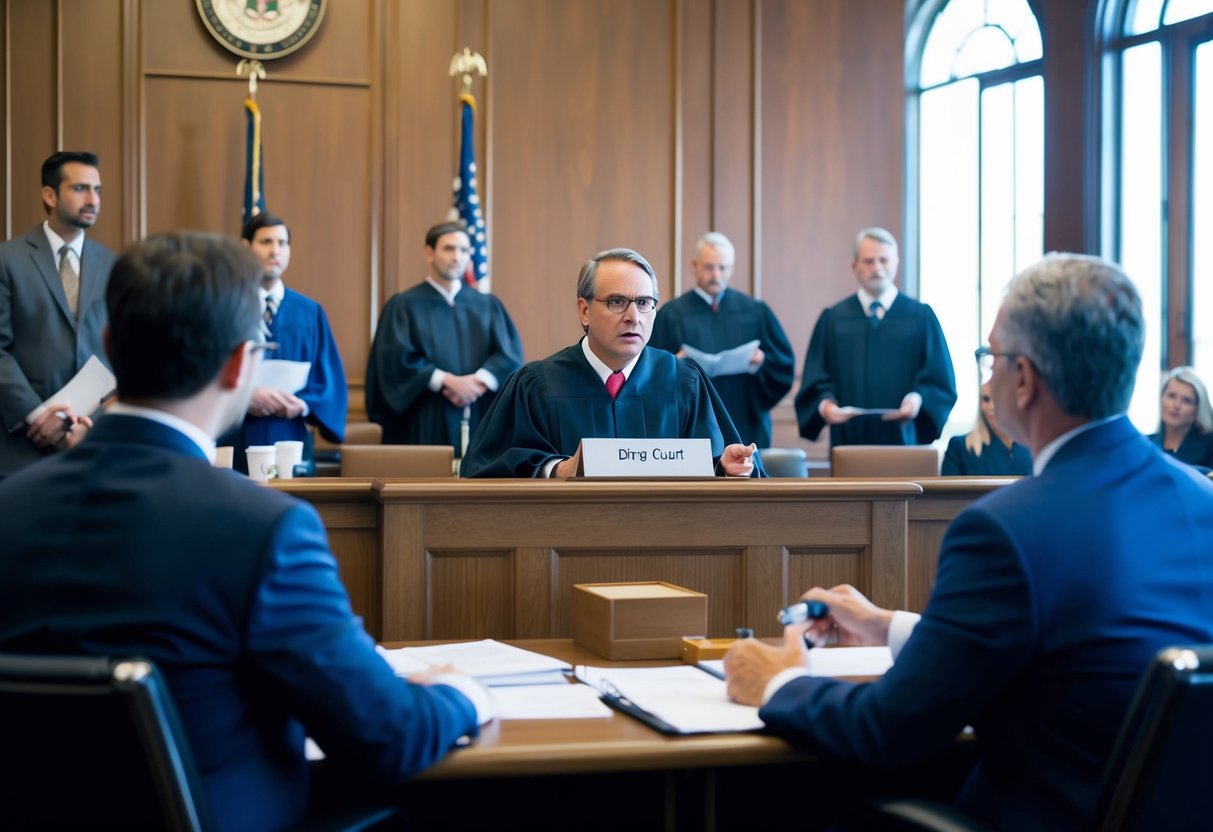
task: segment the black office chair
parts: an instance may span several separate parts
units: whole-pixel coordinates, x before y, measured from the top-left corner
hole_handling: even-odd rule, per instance
[[[6,773],[0,780],[0,827],[15,829],[207,830],[214,827],[202,784],[174,705],[161,674],[149,660],[100,657],[0,655],[0,746]],[[382,824],[395,829],[402,820],[395,809],[350,809],[337,816],[308,821],[303,827],[309,830],[362,830]]]
[[[1091,829],[1116,832],[1123,830],[1188,830],[1209,828],[1213,820],[1213,765],[1210,756],[1213,745],[1213,644],[1187,647],[1170,647],[1159,652],[1148,666],[1123,723],[1104,772]],[[896,830],[935,830],[939,832],[974,832],[988,828],[951,807],[904,799],[879,805],[882,818],[865,824],[865,828]]]

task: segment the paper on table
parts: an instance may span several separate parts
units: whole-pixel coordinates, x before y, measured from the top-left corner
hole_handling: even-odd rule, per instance
[[[882,415],[895,412],[897,408],[864,408],[852,406],[844,406],[839,408],[840,412],[854,416],[871,415]]]
[[[733,348],[716,353],[706,353],[684,343],[681,348],[686,355],[696,361],[710,377],[756,372],[758,368],[750,364],[750,359],[761,342],[755,339]]]
[[[608,668],[577,666],[576,677],[610,697],[612,690],[627,698],[634,707],[646,712],[681,733],[727,732],[757,730],[763,727],[757,708],[738,704],[728,699],[724,681],[689,665],[652,668]]]
[[[833,647],[814,649],[809,652],[806,666],[810,674],[816,676],[881,676],[892,666],[893,662],[890,650],[886,645],[880,647]],[[723,660],[705,660],[698,663],[702,669],[721,679],[725,678]]]
[[[110,370],[93,354],[74,377],[58,391],[43,402],[42,406],[59,406],[68,407],[78,416],[93,414],[99,408],[102,400],[116,389],[116,380]]]
[[[277,359],[266,359],[259,366],[255,380],[255,387],[264,387],[291,393],[296,393],[306,385],[311,370],[311,362],[303,361],[293,361]]]
[[[585,685],[565,683],[561,685],[535,685],[493,688],[491,694],[496,704],[496,714],[499,719],[553,719],[602,718],[611,716],[612,711],[600,701],[596,690]]]
[[[460,672],[472,676],[488,686],[550,684],[565,683],[564,672],[571,668],[568,664],[557,659],[492,640],[488,639],[479,641],[393,649],[377,648],[398,675],[404,676],[433,665],[451,664]]]

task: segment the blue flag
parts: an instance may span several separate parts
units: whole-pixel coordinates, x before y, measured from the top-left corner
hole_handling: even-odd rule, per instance
[[[264,174],[262,164],[261,115],[256,103],[251,99],[246,99],[245,106],[247,118],[246,173],[244,196],[243,223],[247,223],[251,218],[265,211],[264,182]]]
[[[471,244],[471,257],[465,282],[470,285],[475,285],[488,278],[487,243],[485,222],[476,188],[476,177],[477,169],[474,156],[474,128],[475,100],[469,93],[460,95],[462,110],[462,121],[459,171],[454,183],[452,216],[462,220],[466,225]]]

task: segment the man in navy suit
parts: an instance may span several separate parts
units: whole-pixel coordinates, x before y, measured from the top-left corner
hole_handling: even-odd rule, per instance
[[[486,693],[467,677],[440,671],[414,683],[395,677],[352,612],[319,517],[311,506],[212,465],[215,437],[245,415],[263,345],[257,342],[261,312],[256,287],[263,269],[253,254],[237,241],[198,233],[155,235],[131,248],[113,268],[106,298],[110,323],[106,339],[120,397],[77,447],[29,467],[0,485],[0,651],[25,653],[135,655],[151,658],[162,669],[181,716],[219,829],[282,829],[304,816],[309,795],[304,733],[318,741],[332,766],[367,781],[398,781],[431,764],[491,714]]]
[[[965,808],[1002,829],[1082,829],[1090,822],[1102,768],[1140,678],[1151,657],[1166,645],[1213,642],[1213,483],[1159,452],[1125,417],[1144,341],[1141,303],[1132,283],[1117,266],[1091,256],[1051,255],[1013,280],[990,335],[987,368],[1001,426],[1033,453],[1035,475],[976,502],[953,522],[942,543],[935,588],[921,617],[878,609],[849,587],[813,588],[804,597],[828,603],[830,617],[788,630],[779,648],[748,640],[732,648],[724,661],[732,697],[761,707],[760,715],[773,732],[848,759],[884,767],[913,763],[948,747],[963,727],[972,724],[980,738],[978,761],[956,800]],[[890,644],[897,660],[883,678],[865,686],[803,675],[803,633],[820,643],[835,629],[844,644]]]
[[[105,286],[115,255],[99,243],[86,239],[85,232],[96,222],[102,201],[98,156],[88,152],[58,152],[49,157],[42,165],[42,199],[48,218],[27,234],[0,245],[0,420],[0,479],[81,437],[89,414],[75,414],[67,404],[46,401],[66,384],[93,354],[104,360],[101,336],[105,323]]]

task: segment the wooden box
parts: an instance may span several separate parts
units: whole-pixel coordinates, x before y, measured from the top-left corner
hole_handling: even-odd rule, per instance
[[[687,636],[704,636],[707,625],[707,595],[664,582],[631,582],[631,583],[574,584],[572,598],[573,634],[575,643],[611,660],[676,659],[680,657],[682,637]]]

